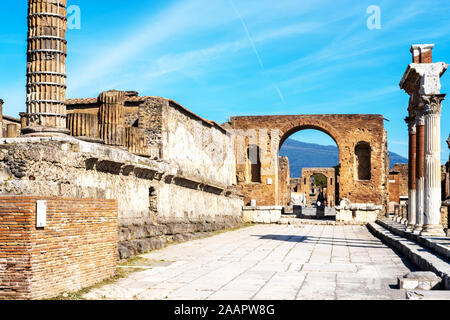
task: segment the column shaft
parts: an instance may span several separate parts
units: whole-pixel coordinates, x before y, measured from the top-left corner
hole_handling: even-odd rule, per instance
[[[411,120],[408,119],[409,139],[409,148],[408,171],[408,220],[407,231],[413,231],[416,221],[416,130],[415,119]]]
[[[424,226],[421,235],[430,236],[446,236],[440,223],[441,195],[441,186],[440,135],[440,119],[441,105],[439,96],[425,97],[427,103],[425,109],[425,168],[424,191],[425,195],[424,210]]]
[[[125,97],[124,92],[111,90],[100,94],[99,99],[100,106],[99,111],[99,131],[100,137],[106,145],[122,146],[126,146],[125,135],[125,113],[124,109]]]
[[[422,110],[419,110],[416,114],[416,221],[414,229],[414,233],[421,233],[424,222],[424,137],[425,133],[424,122],[424,115]]]

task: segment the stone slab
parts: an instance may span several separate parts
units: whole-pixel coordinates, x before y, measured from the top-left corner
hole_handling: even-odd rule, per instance
[[[367,226],[370,231],[384,242],[393,247],[402,253],[422,271],[432,271],[442,279],[442,285],[445,290],[450,290],[450,265],[446,259],[440,256],[431,250],[422,246],[415,242],[406,238],[397,235],[391,232],[380,224],[370,223]]]
[[[415,272],[409,273],[403,277],[398,279],[399,288],[402,289],[414,290],[415,289],[422,290],[426,290],[439,289],[441,286],[442,279],[437,276],[432,272]]]

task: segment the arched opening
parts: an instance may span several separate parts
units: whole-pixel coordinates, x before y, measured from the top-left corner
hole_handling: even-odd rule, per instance
[[[355,147],[355,168],[356,180],[363,181],[367,181],[371,180],[371,148],[369,143],[361,141]]]
[[[249,173],[248,172],[249,182],[256,183],[261,183],[261,160],[260,149],[257,145],[251,144],[250,144],[247,150],[247,154]]]
[[[289,161],[290,178],[289,185],[290,199],[289,203],[280,203],[285,206],[301,206],[304,208],[310,208],[325,207],[330,208],[334,207],[339,200],[339,189],[338,185],[339,169],[339,148],[334,138],[322,129],[305,127],[307,128],[297,128],[287,133],[282,139],[279,154],[280,157],[287,157]],[[279,185],[279,190],[283,190],[283,186]]]

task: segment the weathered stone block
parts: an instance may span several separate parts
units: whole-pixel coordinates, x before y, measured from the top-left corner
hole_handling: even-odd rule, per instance
[[[434,273],[429,271],[423,272],[413,272],[409,273],[402,278],[398,278],[398,282],[400,289],[415,290],[413,289],[426,290],[439,289],[441,286],[442,279]]]

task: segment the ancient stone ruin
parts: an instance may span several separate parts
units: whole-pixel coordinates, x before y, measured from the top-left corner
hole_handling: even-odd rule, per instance
[[[408,108],[408,116],[405,120],[409,129],[409,187],[408,210],[408,230],[428,236],[435,236],[446,235],[440,222],[441,202],[441,192],[440,129],[441,102],[445,99],[445,94],[441,94],[440,78],[447,69],[448,65],[442,62],[432,64],[432,50],[435,45],[412,45],[411,52],[414,60],[408,67],[400,83],[400,87],[411,96]]]
[[[7,245],[0,245],[0,299],[39,299],[82,288],[114,275],[117,261],[164,246],[168,243],[202,237],[212,232],[241,225],[245,222],[278,223],[285,206],[292,204],[292,194],[310,189],[310,176],[318,172],[326,177],[325,193],[328,207],[336,207],[337,220],[346,223],[365,223],[389,214],[389,197],[398,199],[400,190],[393,197],[389,189],[389,160],[383,115],[370,114],[289,115],[232,117],[229,123],[221,125],[201,117],[172,100],[154,96],[141,96],[135,91],[109,90],[91,98],[66,99],[66,0],[29,0],[27,80],[27,110],[16,119],[0,114],[0,240]],[[441,101],[439,79],[448,66],[443,63],[431,63],[431,46],[413,46],[414,62],[408,68],[400,85],[411,97],[407,121],[410,131],[409,190],[408,220],[410,229],[426,234],[441,235],[444,231],[439,223],[440,193],[439,125]],[[339,174],[332,168],[313,168],[303,171],[301,180],[291,184],[289,160],[279,156],[280,147],[290,135],[304,129],[316,129],[329,135],[339,147]],[[449,195],[449,168],[447,163],[447,199]],[[307,191],[306,203],[312,202]]]

